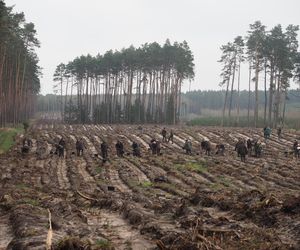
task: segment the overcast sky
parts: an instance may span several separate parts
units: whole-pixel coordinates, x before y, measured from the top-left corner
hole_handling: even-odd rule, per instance
[[[24,11],[27,22],[33,22],[36,27],[41,46],[37,51],[40,61],[40,65],[43,69],[43,77],[41,81],[41,94],[52,93],[52,76],[57,65],[62,62],[66,63],[83,54],[97,55],[111,49],[121,49],[132,44],[137,47],[144,43],[156,41],[162,44],[168,38],[173,42],[186,40],[195,56],[195,79],[191,84],[191,89],[221,89],[218,85],[220,81],[219,75],[221,67],[218,61],[220,57],[220,46],[232,40],[239,35],[246,35],[250,23],[259,20],[269,28],[281,23],[284,28],[289,24],[300,24],[300,0],[187,0],[4,0],[8,6],[16,5],[14,10],[18,12]],[[247,88],[247,70],[242,75],[242,87]],[[189,84],[185,84],[184,90],[189,89]]]

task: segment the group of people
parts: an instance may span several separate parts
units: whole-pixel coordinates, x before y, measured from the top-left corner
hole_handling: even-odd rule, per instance
[[[125,152],[123,143],[122,143],[119,139],[115,145],[116,151],[118,157],[124,157]],[[138,143],[134,141],[133,141],[131,145],[132,149],[132,152],[133,156],[140,157],[141,157],[140,147]],[[105,148],[103,147],[103,152],[102,150],[102,146],[100,151],[105,153],[106,156],[107,154],[107,149],[109,149],[105,147]],[[103,144],[102,142],[101,146],[102,144]],[[106,143],[105,145],[107,145]]]
[[[270,127],[266,126],[263,129],[263,133],[265,140],[270,139],[272,131],[272,129]],[[277,127],[277,133],[278,139],[281,139],[282,131],[282,127],[278,126],[280,127]]]
[[[241,159],[244,163],[247,155],[250,156],[261,157],[263,150],[263,145],[259,139],[244,139],[240,138],[235,146],[235,150],[237,154]],[[149,144],[149,149],[153,155],[162,155],[161,150],[161,142],[167,143],[171,141],[173,143],[174,134],[172,129],[168,134],[166,128],[163,128],[161,132],[162,137],[162,141],[152,138]],[[54,143],[55,149],[55,153],[60,157],[64,157],[66,142],[62,137],[58,143]],[[204,151],[206,155],[211,155],[212,147],[210,141],[206,139],[201,141],[200,146],[201,152]],[[76,152],[77,156],[82,156],[84,151],[86,147],[82,138],[76,140]],[[121,140],[117,140],[115,145],[116,153],[118,157],[124,157],[125,152],[124,145]],[[28,137],[24,137],[22,146],[21,151],[23,154],[28,153],[32,145],[32,141]],[[108,160],[108,146],[107,142],[103,141],[100,146],[101,154],[104,163]],[[132,151],[132,155],[137,157],[141,157],[140,145],[134,140],[131,145]],[[190,139],[186,139],[182,147],[187,155],[192,155],[192,143]],[[300,146],[296,140],[295,140],[293,144],[293,153],[295,157],[300,158]],[[217,144],[215,154],[221,155],[225,154],[225,144]],[[263,130],[263,135],[266,140],[270,138],[272,130],[266,126]],[[277,130],[278,139],[282,137],[281,136],[282,130],[280,126]]]
[[[212,149],[213,151],[211,144],[209,140],[202,140],[200,144],[200,147],[201,151],[204,151],[206,155],[210,156],[211,154]],[[186,139],[184,144],[182,148],[184,149],[186,154],[188,155],[192,155],[192,144],[191,140],[187,139]],[[216,146],[216,150],[215,154],[222,155],[224,156],[225,152],[225,145],[223,144],[217,144]]]
[[[236,150],[239,158],[240,156],[241,160],[241,161],[245,162],[246,158],[246,155],[253,156],[253,151],[255,157],[261,157],[262,155],[263,147],[261,142],[257,139],[252,139],[252,141],[249,137],[247,140],[243,139],[240,138],[236,144],[235,147],[235,152]]]

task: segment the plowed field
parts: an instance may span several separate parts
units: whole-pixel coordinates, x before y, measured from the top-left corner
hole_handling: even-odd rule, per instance
[[[160,126],[143,126],[143,132],[133,125],[124,126],[106,125],[69,125],[40,123],[32,127],[28,134],[34,143],[28,155],[22,156],[20,152],[22,137],[18,137],[16,146],[0,158],[0,249],[45,249],[47,237],[53,249],[258,249],[300,249],[300,161],[291,155],[285,156],[284,151],[291,151],[293,141],[299,138],[300,134],[284,132],[281,141],[273,134],[264,146],[262,158],[247,157],[246,162],[241,162],[234,150],[238,138],[259,138],[263,141],[261,129],[197,127],[172,127],[175,134],[174,143],[162,143],[162,156],[152,155],[148,148],[148,144],[153,136],[160,140]],[[216,143],[223,143],[226,148],[225,156],[216,155],[214,151],[210,157],[200,151],[200,141],[208,138],[214,147]],[[53,153],[53,146],[62,136],[66,142],[65,158],[60,158]],[[107,141],[109,146],[109,161],[103,164],[100,154],[100,145],[103,140]],[[86,147],[83,156],[78,157],[75,153],[75,141],[82,137]],[[116,157],[115,144],[119,138],[125,144],[125,158]],[[141,145],[142,158],[133,157],[131,153],[131,144],[134,140]],[[193,155],[185,155],[182,147],[185,139],[191,139],[193,146]],[[51,215],[52,234],[49,234],[49,211]]]

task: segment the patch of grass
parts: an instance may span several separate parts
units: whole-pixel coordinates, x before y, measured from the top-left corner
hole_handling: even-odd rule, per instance
[[[228,188],[232,188],[233,186],[231,185],[231,181],[227,178],[226,177],[221,175],[222,176],[218,176],[217,181],[217,182],[210,184],[210,188],[214,190],[214,191],[218,191],[219,190],[224,189],[224,187]]]
[[[213,115],[209,116],[204,116],[196,118],[193,119],[187,122],[186,124],[190,126],[221,126],[222,117],[217,115]],[[254,127],[254,121],[253,117],[250,117],[250,123],[248,123],[248,117],[246,116],[241,116],[239,119],[239,124],[236,119],[237,118],[234,118],[224,117],[224,127]],[[294,115],[286,116],[284,126],[286,128],[290,128],[299,129],[300,125],[298,115],[299,117],[299,111],[296,111]],[[262,128],[266,125],[265,124],[263,117],[259,117],[258,119],[257,126]]]
[[[26,184],[22,183],[18,183],[20,184],[16,184],[15,187],[18,189],[24,190],[29,188]]]
[[[85,248],[89,249],[90,245],[90,243],[86,241],[81,241],[79,238],[66,236],[60,240],[59,241],[54,248],[58,250],[66,249],[70,249],[70,246],[73,246],[72,249],[85,249]]]
[[[103,169],[100,167],[96,167],[96,169],[95,169],[97,174],[100,174],[101,173]]]
[[[32,199],[28,198],[24,198],[26,199],[23,199],[23,202],[27,204],[29,204],[33,206],[39,206],[39,201],[37,200]]]
[[[231,184],[230,180],[223,176],[220,176],[219,179],[221,184],[225,186],[226,187],[230,187],[231,185]]]
[[[24,130],[20,127],[16,127],[18,128],[10,128],[0,129],[0,154],[3,153],[7,152],[14,144],[14,139],[16,135],[22,133],[23,131]]]
[[[127,185],[131,188],[135,188],[140,185],[138,181],[130,179],[127,181]]]
[[[212,183],[210,186],[211,189],[215,191],[221,190],[222,189],[222,185],[221,184],[217,182],[218,183]]]
[[[171,194],[178,196],[179,195],[183,195],[184,197],[184,192],[183,192],[179,189],[172,183],[167,183],[163,182],[161,183],[156,183],[152,186],[155,188],[159,188]]]
[[[189,163],[181,164],[176,164],[174,165],[177,170],[182,171],[186,170],[198,173],[202,173],[207,171],[207,165],[206,167],[203,163],[197,162],[187,162]]]
[[[144,188],[148,188],[152,186],[154,184],[150,181],[144,181],[139,184]]]
[[[105,248],[110,248],[111,246],[111,244],[108,240],[104,239],[98,239],[96,240],[96,244],[98,247]]]

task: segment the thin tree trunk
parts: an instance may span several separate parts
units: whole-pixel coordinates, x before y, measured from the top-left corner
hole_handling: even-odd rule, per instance
[[[271,126],[272,126],[272,116],[273,100],[273,87],[274,83],[273,85],[274,77],[274,69],[271,61],[270,79],[269,94],[269,103],[268,120],[268,125]]]
[[[233,96],[233,92],[235,77],[236,66],[236,62],[234,62],[233,67],[232,79],[231,86],[230,101],[229,106],[229,110],[228,115],[230,119],[231,116],[232,102]]]
[[[238,70],[238,86],[237,101],[237,121],[236,119],[237,123],[237,126],[241,125],[239,124],[240,120],[240,64],[241,64],[239,61]]]
[[[248,108],[247,115],[248,123],[248,127],[250,127],[250,105],[251,101],[250,103],[251,99],[251,79],[252,81],[251,76],[252,71],[251,68],[251,61],[249,64],[249,72],[248,87]]]
[[[225,96],[223,108],[222,113],[222,118],[221,125],[223,128],[224,124],[224,120],[226,107],[227,103],[228,93],[229,90],[230,76],[227,81]]]
[[[267,100],[268,102],[267,97],[267,62],[265,59],[264,72],[264,98],[265,96],[264,100],[265,98],[264,103],[264,125],[266,125],[267,119]]]
[[[254,118],[254,127],[257,127],[258,123],[258,90],[259,74],[259,62],[258,55],[256,55],[256,59],[255,76],[255,101]]]

